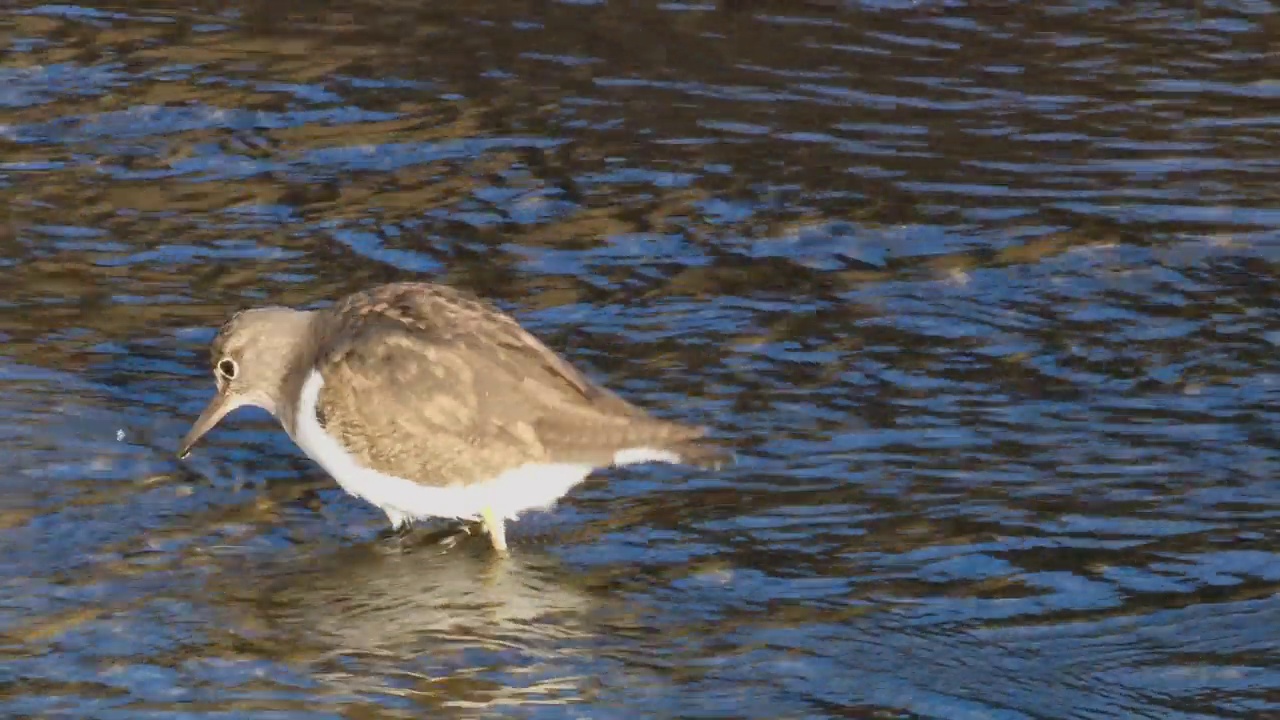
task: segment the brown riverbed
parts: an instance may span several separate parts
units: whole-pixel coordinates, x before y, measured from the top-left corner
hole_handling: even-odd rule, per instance
[[[0,715],[11,717],[999,718],[1261,718],[1280,714],[1280,492],[1276,400],[1280,335],[1280,89],[1274,71],[1276,16],[1265,3],[712,2],[544,1],[135,3],[56,5],[21,0],[0,9]],[[495,299],[591,375],[660,415],[709,425],[739,449],[740,464],[724,472],[654,466],[604,472],[549,512],[511,527],[512,559],[498,563],[479,538],[388,553],[381,514],[344,494],[264,414],[246,410],[211,434],[188,463],[173,458],[178,440],[213,389],[205,346],[229,312],[260,303],[311,305],[393,278],[447,281]]]

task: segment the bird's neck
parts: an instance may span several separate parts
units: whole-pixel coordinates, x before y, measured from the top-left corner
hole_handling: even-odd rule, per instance
[[[303,384],[316,364],[320,339],[314,331],[317,312],[295,312],[287,322],[279,325],[281,352],[287,356],[281,358],[283,370],[279,383],[280,390],[276,399],[276,416],[290,435],[294,433],[298,401]]]

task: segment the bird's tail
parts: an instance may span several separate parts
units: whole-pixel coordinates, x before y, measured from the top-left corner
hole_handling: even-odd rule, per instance
[[[708,469],[719,470],[733,465],[736,461],[734,454],[725,448],[717,446],[707,439],[699,437],[668,444],[663,448],[677,455],[682,463]]]
[[[551,451],[551,456],[560,462],[588,462],[599,465],[627,465],[650,462],[664,462],[686,464],[707,468],[718,469],[734,463],[734,455],[704,437],[705,429],[667,421],[636,422],[632,420],[614,425],[568,425],[544,418],[536,427],[539,438]]]

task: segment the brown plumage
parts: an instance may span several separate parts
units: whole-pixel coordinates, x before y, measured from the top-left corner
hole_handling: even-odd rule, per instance
[[[616,451],[641,445],[676,451],[703,436],[706,430],[657,419],[585,377],[509,317],[487,303],[449,287],[422,283],[402,283],[382,286],[350,296],[316,318],[320,331],[315,366],[325,379],[318,406],[326,429],[371,467],[385,473],[433,485],[479,482],[525,462],[580,462],[601,466],[610,464]]]

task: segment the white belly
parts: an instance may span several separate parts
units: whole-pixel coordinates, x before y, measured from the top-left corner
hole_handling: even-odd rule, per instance
[[[501,517],[514,520],[523,511],[549,509],[573,487],[583,481],[594,468],[590,465],[565,463],[532,463],[513,469],[484,482],[440,487],[421,485],[408,479],[385,474],[363,466],[321,427],[316,418],[316,405],[324,380],[318,372],[312,371],[303,384],[295,424],[295,441],[300,448],[331,475],[345,491],[380,507],[396,526],[408,518],[418,519],[431,517],[473,519],[479,517],[482,509],[490,508]],[[652,453],[635,452],[636,458],[653,459]]]

